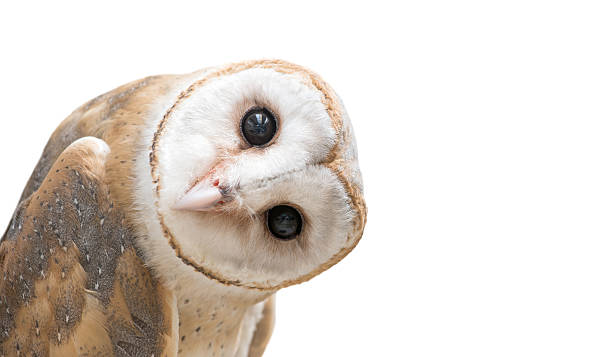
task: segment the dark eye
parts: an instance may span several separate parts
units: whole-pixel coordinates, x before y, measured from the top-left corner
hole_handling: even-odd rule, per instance
[[[281,205],[271,208],[267,213],[267,222],[269,231],[277,238],[284,240],[289,240],[295,238],[301,233],[302,225],[302,218],[300,213],[293,207],[285,205]]]
[[[241,131],[246,141],[253,146],[262,146],[270,142],[275,136],[277,129],[277,123],[276,119],[269,111],[264,108],[256,108],[258,109],[253,109],[247,112],[242,119],[241,124]]]

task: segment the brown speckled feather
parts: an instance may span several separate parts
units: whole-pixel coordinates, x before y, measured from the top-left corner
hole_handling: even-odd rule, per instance
[[[96,139],[85,139],[72,144],[57,159],[37,188],[21,202],[0,245],[0,356],[158,356],[163,355],[172,330],[169,295],[145,267],[134,242],[133,233],[125,222],[123,212],[113,203],[105,179],[106,173],[104,156]]]

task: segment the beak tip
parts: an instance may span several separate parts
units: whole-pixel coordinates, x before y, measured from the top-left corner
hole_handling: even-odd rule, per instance
[[[175,210],[203,211],[212,208],[223,197],[221,192],[217,187],[200,188],[196,187],[187,192],[184,197],[178,200],[171,208]]]

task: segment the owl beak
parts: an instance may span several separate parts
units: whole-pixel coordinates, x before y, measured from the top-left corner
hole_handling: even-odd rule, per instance
[[[203,185],[199,184],[190,189],[182,198],[178,200],[172,208],[176,210],[202,211],[206,211],[214,207],[217,203],[221,203],[223,196],[223,194],[220,188],[216,186],[207,184]]]

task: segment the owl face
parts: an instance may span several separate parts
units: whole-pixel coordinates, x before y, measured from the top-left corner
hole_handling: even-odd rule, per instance
[[[361,194],[361,182],[350,124],[342,106],[331,89],[314,74],[294,65],[276,61],[258,61],[209,70],[184,91],[158,122],[151,143],[149,180],[153,183],[152,202],[163,237],[181,262],[207,277],[225,284],[257,289],[275,289],[307,280],[337,262],[355,246],[361,235],[365,218],[365,209]]]

